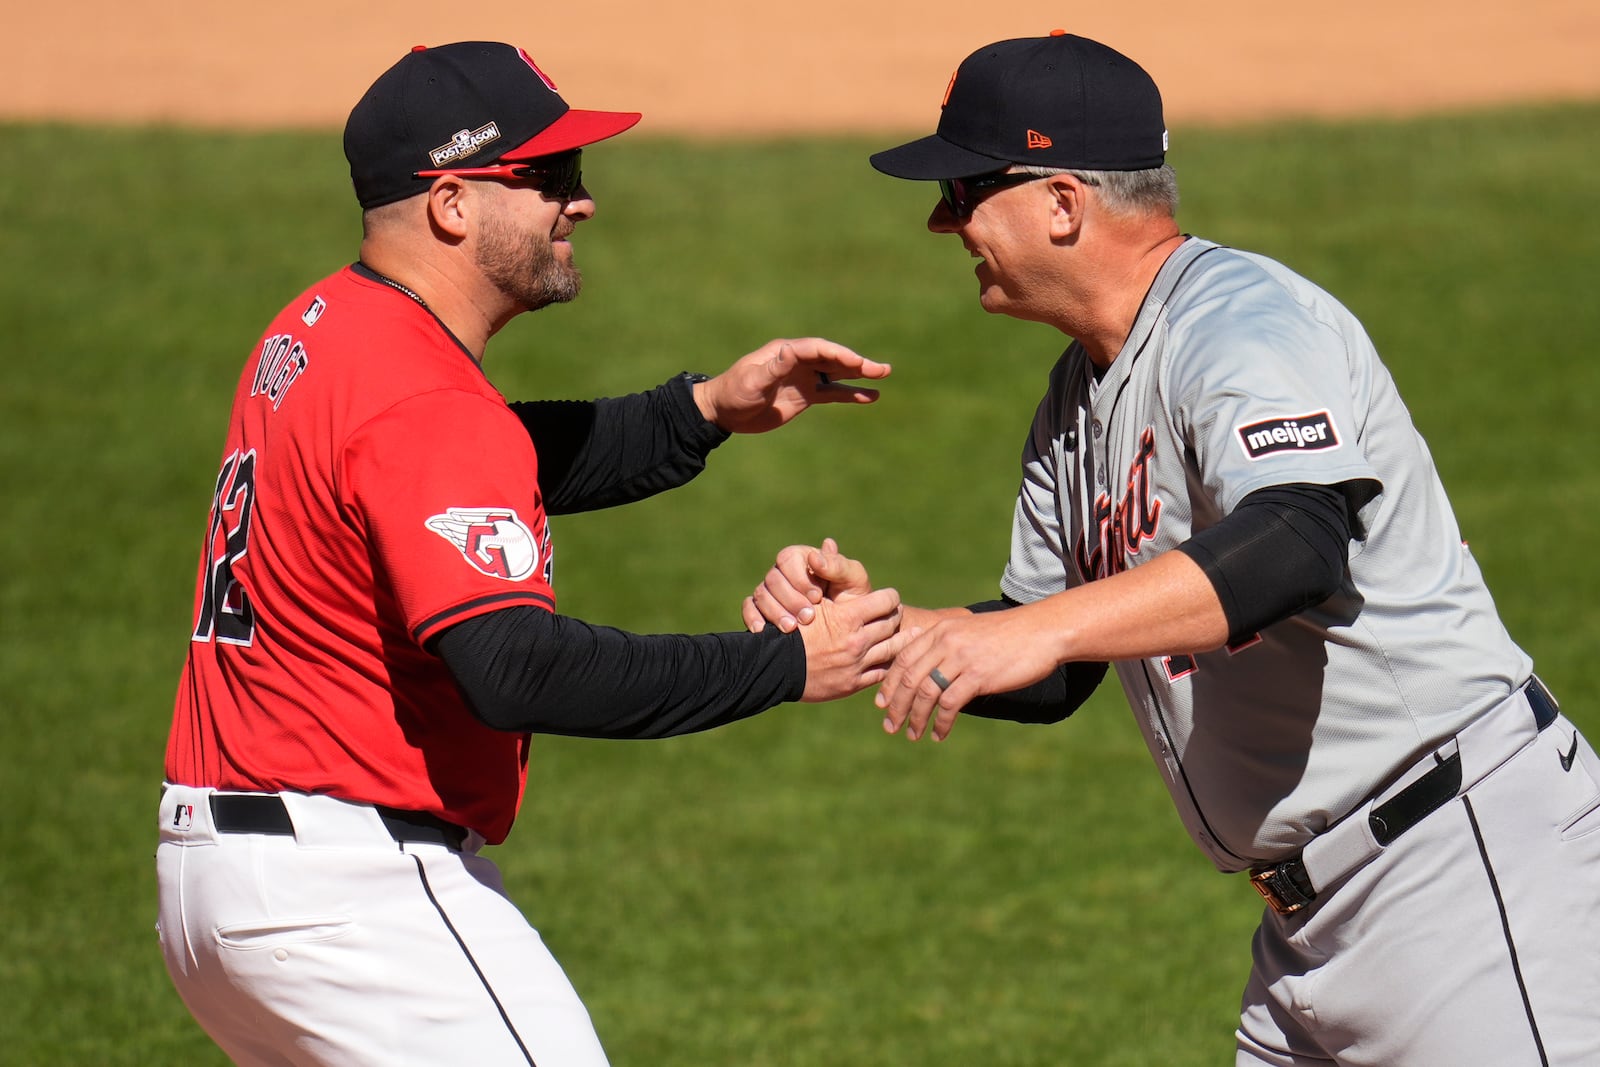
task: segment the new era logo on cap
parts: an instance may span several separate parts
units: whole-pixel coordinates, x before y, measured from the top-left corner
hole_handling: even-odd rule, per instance
[[[1031,150],[1045,149],[1053,146],[1053,142],[1051,138],[1032,129],[1028,129],[1026,134],[1027,138],[1027,147]]]

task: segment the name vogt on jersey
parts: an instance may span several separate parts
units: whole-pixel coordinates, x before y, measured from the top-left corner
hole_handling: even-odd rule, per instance
[[[259,359],[250,392],[251,396],[264,395],[271,401],[274,412],[281,406],[289,389],[310,365],[305,344],[287,333],[268,336],[262,343]]]
[[[1252,462],[1277,453],[1292,451],[1322,451],[1339,447],[1340,441],[1329,412],[1323,411],[1291,417],[1277,417],[1236,427],[1236,432],[1246,455]]]
[[[270,335],[262,341],[257,364],[250,391],[251,396],[265,395],[272,404],[274,412],[280,408],[290,388],[306,370],[309,364],[309,355],[304,342],[288,333]],[[300,315],[301,320],[308,328],[315,326],[329,306],[321,295],[315,295]]]

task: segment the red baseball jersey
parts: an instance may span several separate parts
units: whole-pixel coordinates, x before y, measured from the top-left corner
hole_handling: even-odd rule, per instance
[[[526,430],[468,352],[418,300],[349,267],[311,287],[273,320],[239,380],[199,567],[194,626],[168,744],[165,771],[169,782],[226,789],[315,793],[430,813],[479,831],[491,844],[503,840],[513,821],[525,785],[528,736],[491,730],[471,714],[443,662],[423,648],[428,639],[455,622],[509,605],[554,606],[549,529],[537,483],[537,458]]]

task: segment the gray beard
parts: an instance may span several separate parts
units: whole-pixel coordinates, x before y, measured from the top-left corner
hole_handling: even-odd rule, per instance
[[[498,217],[484,224],[476,256],[477,265],[487,279],[503,293],[526,310],[533,311],[550,304],[572,301],[581,290],[581,274],[576,267],[561,263],[555,256],[551,241],[546,235],[523,239]]]

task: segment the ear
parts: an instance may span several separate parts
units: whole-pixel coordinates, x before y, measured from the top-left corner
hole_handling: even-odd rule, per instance
[[[427,194],[427,208],[430,225],[435,231],[458,240],[466,237],[468,217],[472,209],[470,185],[457,176],[445,175],[435,179]]]
[[[1054,240],[1067,240],[1076,236],[1082,228],[1089,189],[1077,178],[1070,174],[1054,175],[1046,181],[1052,195],[1049,225],[1050,237]]]

